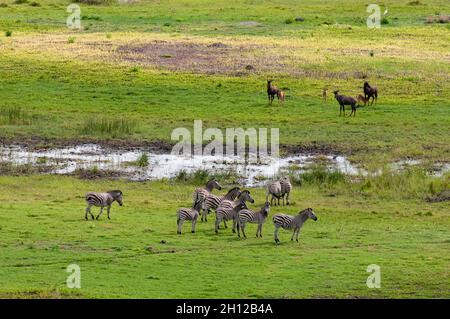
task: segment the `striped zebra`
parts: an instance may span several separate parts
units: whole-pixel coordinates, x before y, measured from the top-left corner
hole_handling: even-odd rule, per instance
[[[202,216],[201,220],[206,222],[207,220],[207,214],[209,214],[210,210],[216,210],[221,202],[224,200],[228,200],[233,201],[240,195],[240,189],[239,187],[235,187],[231,189],[230,189],[226,195],[222,196],[215,195],[211,193],[206,197],[203,203],[203,209]]]
[[[213,189],[216,189],[221,190],[221,186],[215,179],[208,181],[205,187],[206,188],[198,188],[194,191],[193,196],[193,207],[199,200],[202,204],[204,200],[210,193],[211,193]]]
[[[292,185],[289,179],[289,177],[284,177],[278,180],[269,182],[267,186],[266,195],[266,202],[268,202],[268,198],[270,194],[271,196],[271,200],[270,202],[272,206],[275,198],[275,206],[276,204],[280,205],[280,198],[282,198],[283,202],[283,207],[285,204],[285,195],[286,197],[286,201],[288,206],[290,204],[289,200],[290,192],[292,189]]]
[[[275,227],[274,237],[277,244],[279,242],[278,233],[280,227],[287,230],[293,230],[293,235],[292,233],[291,242],[295,235],[297,243],[298,241],[299,232],[305,221],[309,218],[313,219],[316,222],[317,218],[311,207],[299,212],[297,216],[292,216],[284,214],[275,214],[272,219]]]
[[[290,204],[289,200],[290,192],[292,189],[292,185],[290,181],[289,177],[284,177],[280,179],[281,189],[282,197],[283,201],[283,205],[285,205],[285,195],[286,197],[286,205],[288,205]]]
[[[202,204],[199,200],[194,206],[193,208],[182,208],[178,209],[177,214],[177,234],[181,234],[181,231],[182,225],[186,220],[190,220],[192,221],[191,232],[195,234],[195,228],[196,224],[202,205]]]
[[[245,232],[246,223],[258,223],[257,233],[256,231],[256,237],[262,237],[262,226],[265,222],[268,216],[270,209],[270,205],[267,201],[264,206],[257,212],[247,209],[243,209],[238,212],[238,222],[237,226],[238,232],[238,236],[240,239],[240,229],[242,231],[244,238],[247,238]]]
[[[88,220],[88,213],[90,214],[92,219],[94,219],[94,215],[91,212],[91,207],[93,206],[100,207],[100,212],[96,218],[98,220],[103,211],[103,208],[106,207],[107,209],[107,216],[110,220],[110,209],[113,202],[117,201],[121,207],[123,204],[123,195],[122,191],[118,190],[112,190],[114,191],[109,191],[105,193],[90,192],[85,195],[85,199],[88,206],[87,207],[85,213],[85,219]]]
[[[245,203],[248,201],[254,204],[254,200],[251,196],[249,190],[245,190],[241,192],[241,193],[235,201],[223,200],[219,205],[216,211],[215,232],[218,233],[219,226],[221,221],[233,220],[233,228],[232,230],[234,234],[237,222],[237,212],[241,209],[247,208]]]

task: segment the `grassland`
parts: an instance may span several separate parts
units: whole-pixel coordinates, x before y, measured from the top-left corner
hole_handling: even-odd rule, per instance
[[[80,4],[83,30],[75,31],[67,29],[64,24],[66,16],[64,1],[40,1],[41,7],[6,2],[8,6],[0,9],[0,29],[12,31],[12,37],[0,36],[0,110],[21,107],[32,120],[22,123],[3,121],[1,137],[10,140],[100,140],[111,139],[141,143],[145,141],[170,141],[170,132],[177,127],[192,127],[194,119],[202,119],[205,127],[280,127],[280,143],[294,149],[320,147],[349,155],[353,161],[383,163],[402,158],[419,158],[432,162],[447,161],[450,155],[449,76],[450,50],[450,34],[448,24],[425,24],[427,15],[445,14],[449,7],[447,1],[429,1],[415,6],[407,1],[384,2],[381,7],[389,7],[388,23],[378,30],[368,30],[365,24],[366,13],[364,4],[352,1],[313,1],[300,6],[294,1],[270,2],[215,2],[206,6],[203,1],[163,2],[144,1],[126,5],[89,6]],[[339,88],[343,94],[357,95],[365,78],[380,88],[379,105],[361,109],[356,118],[339,118],[337,104],[330,95],[328,103],[321,100],[322,87]],[[273,76],[277,84],[288,92],[285,107],[268,107],[265,93],[265,79]],[[93,117],[112,122],[122,119],[128,129],[110,133],[100,129],[87,130]],[[285,19],[302,16],[306,21],[286,24]],[[254,20],[257,26],[241,23]]]
[[[450,221],[448,217],[448,203],[426,203],[419,196],[403,191],[399,194],[387,188],[359,184],[351,186],[339,183],[325,187],[307,183],[293,192],[293,205],[288,207],[274,207],[270,213],[283,212],[294,214],[302,207],[314,207],[319,218],[317,222],[308,221],[302,230],[299,243],[292,243],[288,232],[281,232],[282,243],[277,246],[273,241],[273,225],[269,222],[264,225],[262,239],[253,238],[256,227],[250,224],[247,240],[240,240],[227,229],[221,229],[218,236],[213,233],[213,217],[206,223],[199,223],[195,234],[189,233],[189,225],[185,225],[183,235],[176,235],[176,208],[189,205],[192,190],[196,185],[169,181],[138,183],[122,181],[86,181],[68,177],[33,176],[29,177],[0,177],[0,223],[1,227],[0,292],[3,297],[148,297],[154,298],[177,297],[189,298],[200,297],[296,298],[301,297],[380,298],[436,298],[449,297],[448,281],[450,261],[448,254]],[[125,195],[124,207],[113,206],[111,220],[83,221],[84,208],[81,190],[121,188]],[[66,268],[71,262],[80,265],[82,274],[82,289],[72,290],[65,288]],[[368,264],[379,264],[382,274],[382,289],[368,289],[366,284]],[[264,189],[251,189],[256,201],[255,208],[264,202]],[[408,185],[405,179],[395,185]]]
[[[422,166],[450,161],[450,24],[426,23],[428,17],[450,13],[448,0],[416,1],[405,0],[377,2],[390,13],[379,31],[366,28],[366,1],[315,0],[300,4],[295,0],[231,1],[141,1],[127,4],[81,5],[82,30],[69,30],[66,26],[68,0],[36,0],[17,4],[10,0],[0,0],[0,142],[21,143],[39,147],[88,141],[118,145],[146,145],[153,142],[170,143],[171,131],[178,127],[192,128],[194,120],[201,119],[206,127],[280,127],[280,142],[290,153],[305,149],[347,154],[350,159],[374,171],[398,159],[422,159]],[[291,207],[273,208],[270,215],[279,212],[294,214],[300,209],[313,206],[320,220],[306,222],[299,244],[290,242],[290,233],[281,233],[282,245],[274,245],[272,223],[265,223],[262,239],[253,238],[255,227],[249,226],[249,239],[240,241],[227,229],[214,236],[212,218],[191,235],[186,224],[183,236],[176,235],[175,211],[178,207],[190,205],[191,191],[205,180],[177,179],[141,183],[106,179],[85,180],[64,176],[36,175],[33,167],[0,166],[0,202],[0,297],[40,298],[77,297],[164,298],[175,297],[324,298],[449,298],[449,202],[429,203],[424,200],[449,187],[449,174],[435,179],[418,170],[349,179],[338,174],[334,178],[304,175],[304,185],[295,187]],[[355,118],[339,118],[336,100],[321,101],[324,86],[352,96],[359,93],[364,79],[379,87],[378,105],[360,108]],[[124,190],[125,206],[112,208],[112,220],[84,221],[83,194],[90,190],[103,190],[117,188]],[[264,82],[270,77],[288,93],[285,106],[268,106]],[[66,288],[66,268],[71,262],[81,265],[82,288],[74,291]],[[371,264],[381,265],[382,289],[368,289],[366,267]],[[252,189],[257,207],[264,202],[264,189]],[[147,166],[148,158],[142,157],[136,165]],[[291,21],[298,16],[304,18],[303,22]]]

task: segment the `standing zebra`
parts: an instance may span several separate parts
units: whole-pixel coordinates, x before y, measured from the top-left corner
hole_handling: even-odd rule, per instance
[[[207,195],[203,202],[203,211],[201,220],[206,222],[207,220],[207,215],[211,209],[216,210],[221,202],[224,200],[234,201],[240,194],[240,189],[239,187],[235,187],[231,189],[230,189],[226,195],[222,196],[215,195],[211,193]]]
[[[280,205],[280,198],[284,199],[283,200],[283,205],[285,205],[285,195],[286,197],[287,205],[289,205],[289,195],[292,188],[292,185],[288,177],[283,177],[281,179],[269,182],[267,186],[266,195],[266,202],[268,202],[268,198],[270,194],[271,195],[271,199],[270,203],[272,206],[275,198],[275,205]]]
[[[297,216],[292,216],[284,214],[275,214],[272,219],[275,227],[274,237],[277,244],[279,242],[278,233],[280,227],[287,230],[293,230],[293,235],[292,233],[291,242],[296,234],[296,241],[298,241],[299,232],[305,221],[309,218],[313,219],[316,222],[317,218],[312,209],[313,208],[309,208],[299,212]]]
[[[280,179],[281,189],[282,197],[283,201],[283,205],[285,205],[285,195],[286,197],[286,205],[288,205],[290,204],[289,200],[290,192],[292,189],[292,185],[290,181],[289,177],[284,177]]]
[[[224,200],[220,203],[216,211],[215,232],[218,233],[219,226],[221,221],[233,220],[233,228],[232,230],[234,234],[237,222],[237,214],[240,209],[247,208],[245,204],[248,201],[254,204],[254,200],[251,196],[249,190],[243,190],[236,201]]]
[[[270,209],[270,205],[267,201],[264,206],[257,212],[247,209],[243,209],[238,212],[238,222],[237,226],[238,232],[238,236],[240,239],[240,232],[241,228],[244,238],[247,238],[245,232],[246,223],[258,223],[257,233],[256,231],[256,237],[262,237],[262,226],[268,216]]]
[[[191,220],[192,222],[191,232],[195,234],[195,228],[199,213],[202,206],[202,202],[198,201],[194,206],[193,208],[182,208],[178,209],[177,214],[177,234],[181,234],[181,232],[182,224],[187,220]]]
[[[107,216],[110,220],[110,209],[113,202],[117,201],[121,207],[123,204],[123,195],[122,191],[118,190],[112,190],[114,191],[109,191],[105,193],[90,192],[85,195],[85,199],[88,206],[87,207],[85,213],[85,219],[88,220],[88,212],[94,220],[94,216],[91,212],[91,207],[94,206],[101,208],[99,213],[96,218],[98,220],[103,211],[103,207],[107,207]]]
[[[199,200],[202,204],[204,200],[210,193],[211,193],[214,188],[220,190],[221,190],[221,186],[215,179],[208,181],[205,187],[206,188],[198,188],[194,191],[193,196],[193,207]]]

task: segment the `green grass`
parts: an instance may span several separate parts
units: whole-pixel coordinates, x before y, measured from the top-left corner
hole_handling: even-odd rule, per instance
[[[407,198],[393,192],[385,196],[354,196],[361,183],[348,188],[321,189],[309,184],[294,189],[291,199],[293,205],[288,207],[273,207],[270,216],[278,212],[294,214],[301,208],[313,207],[318,215],[318,222],[308,221],[301,232],[300,243],[290,242],[290,232],[281,231],[281,246],[273,243],[273,227],[270,221],[263,226],[263,239],[254,238],[255,225],[248,225],[248,240],[240,240],[227,229],[221,229],[218,236],[214,234],[212,215],[207,223],[199,223],[195,234],[189,233],[189,225],[185,223],[182,236],[176,235],[176,208],[190,205],[192,191],[197,185],[167,181],[143,183],[119,181],[86,181],[65,177],[40,176],[22,177],[4,177],[0,178],[0,224],[2,235],[0,269],[0,296],[13,297],[77,297],[212,298],[226,297],[271,298],[326,297],[349,298],[449,298],[448,274],[449,268],[448,203],[428,204],[418,197]],[[84,193],[91,190],[105,190],[120,188],[124,193],[124,207],[113,206],[110,220],[84,221]],[[65,287],[66,268],[71,262],[81,266],[81,289],[71,290]],[[370,263],[381,266],[381,289],[367,289],[366,284],[367,274],[366,269]],[[264,189],[251,189],[256,201],[252,208],[261,206],[265,196]]]
[[[227,229],[214,236],[212,218],[192,235],[185,224],[183,236],[176,236],[175,209],[191,205],[191,191],[212,176],[208,171],[182,172],[173,180],[141,183],[104,179],[117,177],[115,173],[93,169],[77,171],[75,175],[93,179],[88,181],[68,177],[35,175],[40,171],[31,165],[0,164],[0,182],[0,297],[40,298],[53,297],[176,297],[190,298],[213,297],[285,298],[312,297],[449,298],[449,230],[448,203],[427,203],[425,199],[449,187],[449,175],[435,180],[425,174],[425,169],[438,162],[450,161],[450,88],[449,79],[450,26],[444,16],[450,12],[448,0],[413,1],[402,0],[379,3],[390,11],[379,30],[367,30],[365,1],[311,0],[300,4],[294,0],[144,1],[123,5],[107,0],[80,0],[82,30],[71,30],[66,27],[68,1],[59,0],[0,0],[0,139],[20,143],[50,144],[54,141],[122,141],[134,146],[154,141],[170,141],[172,130],[179,127],[192,128],[194,119],[203,119],[203,127],[280,128],[280,143],[292,150],[315,149],[343,153],[379,176],[349,178],[337,172],[326,172],[320,162],[301,177],[293,166],[291,174],[295,186],[290,207],[272,209],[271,215],[279,211],[294,214],[300,209],[313,206],[320,220],[307,222],[301,234],[301,243],[291,243],[287,231],[281,234],[282,245],[274,246],[271,223],[264,224],[264,239],[253,238],[254,225],[249,226],[249,239],[240,241]],[[337,104],[331,95],[325,103],[321,95],[323,87],[355,97],[365,79],[379,88],[378,105],[359,108],[355,118],[339,117]],[[112,208],[112,220],[83,221],[85,191],[123,189],[125,206]],[[284,106],[267,106],[266,80],[270,78],[287,93]],[[423,158],[422,166],[397,175],[383,168],[393,160]],[[67,264],[78,263],[82,270],[82,289],[75,291],[65,288]],[[382,288],[373,290],[366,288],[367,266],[375,263],[382,267]],[[213,175],[224,183],[236,180],[235,172],[226,171]],[[264,189],[252,189],[258,208],[264,201]],[[143,167],[149,164],[144,155],[135,164]]]

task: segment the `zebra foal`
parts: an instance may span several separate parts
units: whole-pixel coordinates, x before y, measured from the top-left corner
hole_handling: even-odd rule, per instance
[[[106,207],[107,209],[107,216],[110,220],[110,209],[113,202],[117,201],[121,207],[123,204],[123,195],[122,191],[118,190],[112,190],[114,191],[109,191],[105,193],[90,192],[85,195],[85,199],[88,206],[87,207],[85,213],[85,220],[88,220],[88,212],[94,220],[94,216],[91,212],[91,207],[93,206],[100,207],[100,211],[96,218],[98,220],[103,211],[103,208]]]
[[[272,219],[275,227],[274,236],[275,242],[278,243],[279,241],[278,233],[280,227],[287,230],[293,230],[293,235],[292,233],[291,242],[296,236],[296,241],[298,241],[299,232],[305,221],[309,218],[314,219],[312,220],[317,221],[317,217],[314,212],[312,208],[308,208],[304,210],[299,212],[297,216],[292,216],[284,214],[275,214]]]
[[[245,232],[246,223],[258,223],[257,233],[256,231],[256,237],[262,237],[262,226],[265,222],[268,216],[270,209],[270,205],[267,201],[264,206],[257,212],[247,209],[243,209],[238,212],[238,218],[237,216],[238,222],[237,226],[238,232],[238,236],[240,239],[240,229],[242,231],[244,238],[247,238]]]
[[[195,228],[199,213],[202,206],[202,202],[198,201],[194,206],[193,208],[182,208],[178,209],[177,214],[177,234],[181,234],[182,225],[186,220],[190,220],[192,221],[191,232],[195,234]]]

